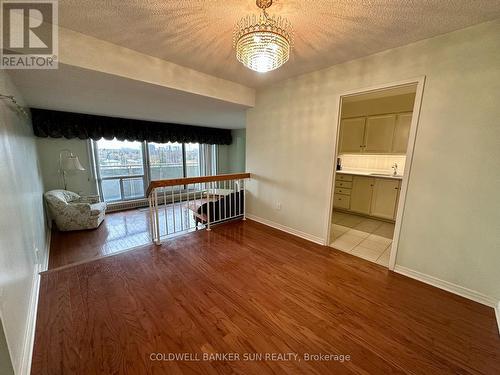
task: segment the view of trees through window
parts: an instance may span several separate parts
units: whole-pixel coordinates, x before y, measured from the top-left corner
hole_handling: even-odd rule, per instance
[[[200,160],[200,144],[194,143],[185,144],[177,143],[168,143],[162,144],[150,142],[135,142],[101,139],[95,143],[96,147],[97,166],[99,170],[101,192],[105,201],[115,201],[135,199],[144,197],[148,177],[144,171],[149,171],[149,180],[155,180],[172,178],[200,176],[202,172],[202,166]],[[147,160],[145,160],[145,151],[147,151]]]

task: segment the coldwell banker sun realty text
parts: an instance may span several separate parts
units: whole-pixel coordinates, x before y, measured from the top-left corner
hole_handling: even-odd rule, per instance
[[[259,353],[239,353],[235,352],[221,353],[194,353],[186,352],[184,353],[151,353],[149,357],[150,361],[171,362],[200,362],[204,361],[213,362],[221,361],[226,362],[234,362],[238,361],[251,362],[263,361],[270,362],[274,361],[279,362],[295,361],[298,362],[304,361],[309,362],[344,362],[352,360],[350,354],[322,353],[303,353],[301,354],[292,352],[282,353],[273,352]]]
[[[56,69],[58,65],[58,2],[54,0],[32,1],[10,0],[0,0],[1,19],[0,56],[0,68],[5,69]]]

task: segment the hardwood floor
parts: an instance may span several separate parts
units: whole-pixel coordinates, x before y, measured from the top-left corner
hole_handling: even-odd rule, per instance
[[[292,374],[377,374],[400,373],[425,374],[500,374],[500,340],[492,309],[388,271],[383,267],[348,254],[315,244],[251,221],[239,221],[213,227],[212,232],[200,231],[175,238],[159,247],[152,245],[87,263],[42,274],[32,370],[32,374]],[[244,361],[244,353],[296,353],[299,359]],[[149,358],[156,353],[189,353],[193,361],[154,361]],[[349,355],[350,359],[343,362],[330,360],[305,361],[304,353]],[[240,360],[203,361],[203,353],[239,353]]]
[[[151,243],[148,207],[139,209],[106,214],[105,219],[99,228],[91,230],[62,232],[53,229],[48,269],[52,269],[88,260],[98,257],[112,254],[135,247]],[[182,218],[189,221],[191,227],[196,226],[191,214],[186,208],[181,215],[179,207],[176,210],[177,230]],[[160,224],[164,226],[164,213],[162,209],[159,213]],[[173,216],[173,211],[170,205],[168,209],[168,216]],[[173,231],[173,221],[169,220],[169,230]]]
[[[151,241],[150,229],[148,217],[148,209],[142,209],[125,211],[106,214],[105,219],[98,229],[90,230],[63,232],[53,229],[52,234],[49,261],[49,270],[59,267],[122,251],[137,246],[149,244]]]

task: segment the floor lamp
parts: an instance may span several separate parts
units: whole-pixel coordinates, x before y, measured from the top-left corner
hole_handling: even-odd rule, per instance
[[[64,186],[64,190],[67,190],[66,173],[69,171],[74,171],[78,170],[81,171],[85,171],[85,168],[81,164],[77,156],[73,154],[70,150],[65,149],[60,152],[59,159],[59,165],[60,169],[59,170],[62,176]]]

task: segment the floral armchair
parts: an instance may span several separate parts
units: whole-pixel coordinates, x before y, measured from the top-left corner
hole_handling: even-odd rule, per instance
[[[54,220],[58,229],[62,231],[80,230],[87,229],[93,229],[98,227],[104,219],[106,207],[106,202],[99,202],[99,196],[94,196],[82,197],[75,193],[65,190],[51,190],[44,194],[45,199],[50,210],[51,216]]]

